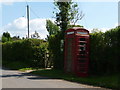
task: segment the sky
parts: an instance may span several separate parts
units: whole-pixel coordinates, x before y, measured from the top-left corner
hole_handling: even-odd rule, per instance
[[[2,10],[1,15],[2,23],[0,26],[0,32],[2,35],[2,33],[7,31],[12,35],[10,36],[15,36],[26,37],[27,33],[27,27],[26,10],[26,5],[29,4],[30,8],[30,35],[34,33],[36,30],[39,34],[41,39],[46,38],[46,35],[48,35],[48,33],[46,29],[46,19],[49,19],[53,21],[56,20],[52,17],[54,16],[53,11],[55,11],[54,8],[55,7],[53,3],[54,2],[27,2],[29,3],[23,2],[15,2],[11,3],[2,3],[1,7],[0,5],[0,10]],[[104,32],[109,29],[114,28],[118,25],[118,2],[76,2],[78,3],[79,11],[80,12],[82,11],[85,15],[81,21],[77,22],[77,24],[84,26],[84,28],[88,29],[91,32],[92,29],[97,28]]]

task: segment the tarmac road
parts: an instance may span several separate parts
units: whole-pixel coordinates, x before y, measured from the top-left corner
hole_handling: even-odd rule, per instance
[[[37,76],[29,74],[25,72],[15,71],[17,70],[12,70],[2,69],[2,76],[1,74],[2,80],[2,88],[97,88],[99,87],[95,87],[82,84],[71,82],[59,79],[55,79],[44,77]]]

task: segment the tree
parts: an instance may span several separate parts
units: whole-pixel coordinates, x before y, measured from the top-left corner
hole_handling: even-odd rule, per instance
[[[55,10],[56,8],[55,16],[56,20],[55,21],[56,25],[59,26],[60,30],[60,32],[55,35],[56,36],[50,37],[50,38],[52,45],[54,53],[54,68],[57,69],[61,69],[59,70],[63,69],[64,63],[64,38],[65,30],[66,30],[71,27],[73,26],[77,26],[75,24],[77,21],[82,19],[83,17],[82,13],[80,16],[78,13],[78,7],[77,3],[73,3],[71,0],[67,1],[69,0],[64,1],[62,0],[58,0],[54,2],[55,7],[56,6]],[[72,21],[74,24],[75,25],[70,25],[71,23]],[[54,43],[55,41],[55,45]]]
[[[55,10],[56,8],[56,14],[55,12],[56,16],[56,23],[59,27],[60,25],[60,28],[62,32],[62,37],[64,37],[64,34],[65,30],[69,29],[68,28],[68,24],[69,26],[71,21],[73,24],[74,26],[75,24],[78,20],[81,20],[84,16],[85,15],[81,12],[80,14],[78,10],[79,9],[77,3],[73,3],[72,0],[68,0],[65,2],[61,2],[61,0],[57,0],[59,1],[55,1],[54,3],[56,7]]]
[[[60,25],[60,28],[62,32],[62,37],[64,37],[64,32],[67,28],[67,26],[70,22],[70,16],[69,18],[70,14],[69,15],[70,6],[71,2],[61,2],[57,1],[59,2],[54,2],[54,3],[57,8],[58,12],[56,12],[56,23],[59,27]]]
[[[11,37],[10,34],[11,33],[5,32],[4,31],[3,36],[9,38]]]
[[[79,25],[68,25],[68,28],[79,27],[83,28],[83,26]]]
[[[8,41],[6,37],[2,36],[2,41],[3,43]]]
[[[71,22],[74,26],[78,21],[79,20],[80,20],[86,15],[81,11],[80,13],[79,10],[77,3],[71,6]]]
[[[38,33],[37,32],[36,30],[35,33],[31,35],[31,38],[36,38],[36,39],[40,37]]]
[[[55,42],[57,43],[53,45],[54,47],[54,53],[56,50],[56,52],[54,56],[55,57],[54,60],[54,67],[57,69],[63,69],[64,65],[64,38],[65,30],[67,30],[69,28],[70,24],[70,22],[74,19],[79,17],[75,17],[76,14],[77,16],[78,10],[77,6],[78,7],[77,3],[74,3],[70,0],[69,1],[67,0],[62,2],[61,0],[57,0],[59,1],[55,1],[54,4],[56,6],[55,10],[56,8],[56,12],[54,12],[55,14],[56,22],[55,20],[56,25],[60,27],[60,32],[53,38],[55,39],[51,39],[52,41],[50,42]],[[75,24],[77,21],[77,20],[73,23]]]
[[[60,30],[59,31],[59,27],[50,20],[46,20],[46,28],[49,34],[47,37],[47,40],[49,44],[48,43],[49,55],[49,59],[48,60],[49,64],[54,66],[55,68],[56,66],[56,59],[55,61],[56,57],[56,54],[58,49],[57,48],[59,44],[57,44],[58,41],[57,42],[56,37]],[[55,42],[56,44],[54,44]]]
[[[11,40],[11,38],[10,33],[6,32],[4,32],[2,36],[2,41],[3,43]]]
[[[49,36],[54,35],[56,35],[59,31],[59,27],[50,20],[46,20],[46,28],[49,34]]]
[[[14,42],[16,40],[20,40],[20,36],[14,36],[11,38]]]

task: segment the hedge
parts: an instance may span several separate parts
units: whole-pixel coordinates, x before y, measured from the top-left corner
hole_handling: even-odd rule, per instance
[[[3,65],[6,64],[14,62],[21,62],[25,64],[26,64],[27,68],[28,66],[31,67],[37,67],[42,68],[40,67],[44,68],[45,67],[45,63],[44,63],[46,58],[45,57],[47,50],[48,43],[42,40],[36,39],[27,39],[23,40],[20,40],[16,41],[6,42],[2,44],[2,53]]]
[[[90,34],[90,58],[89,71],[90,75],[104,75],[118,73],[118,68],[120,67],[118,67],[120,55],[119,56],[120,46],[120,37],[119,39],[120,31],[120,27],[116,27],[116,28],[110,30],[105,32],[106,33],[101,32],[97,32],[93,33]],[[52,35],[54,36],[51,35],[48,39],[49,44],[48,46],[50,53],[51,58],[52,56],[53,64],[54,68],[57,69],[62,70],[64,66],[63,65],[64,60],[63,56],[63,52],[61,50],[61,45],[60,47],[61,41],[60,34],[56,34],[58,35]]]
[[[53,64],[54,68],[58,69],[62,69],[64,67],[63,64],[64,61],[63,56],[63,51],[61,51],[60,41],[61,39],[59,35],[60,34],[53,36],[52,36],[48,38],[49,43],[42,41],[44,40],[32,39],[20,40],[16,41],[8,42],[2,44],[2,54],[3,64],[7,62],[21,62],[27,65],[29,65],[29,67],[33,67],[44,68],[46,63],[45,63],[47,59],[45,55],[49,48],[49,59]],[[119,70],[118,70],[120,62],[119,60],[120,56],[119,54],[120,52],[120,37],[119,39],[120,33],[120,27],[116,27],[116,28],[110,30],[104,33],[100,32],[98,32],[90,34],[90,67],[89,71],[91,75],[101,75],[108,74],[119,73]]]
[[[102,73],[102,75],[105,74],[111,74],[118,73],[119,64],[119,60],[120,54],[119,56],[120,50],[120,37],[119,39],[120,31],[120,27],[116,27],[116,28],[110,30],[105,32],[106,33],[98,32],[91,34],[90,43],[90,73],[93,74],[101,75]]]
[[[53,64],[53,68],[56,69],[63,70],[64,64],[63,66],[64,62],[64,57],[63,59],[64,55],[64,52],[60,49],[64,47],[61,46],[61,35],[60,37],[61,33],[56,34],[58,35],[52,35],[48,37],[48,42],[49,42],[48,46],[50,54],[50,58],[52,59]]]

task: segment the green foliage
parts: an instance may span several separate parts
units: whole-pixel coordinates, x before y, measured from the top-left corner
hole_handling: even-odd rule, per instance
[[[8,41],[7,37],[2,36],[2,41],[3,43]]]
[[[68,16],[70,16],[69,12],[70,8],[70,4],[73,4],[70,2],[54,2],[54,4],[59,11],[60,12],[56,12],[56,22],[58,26],[60,26],[61,31],[65,32],[63,31],[67,30],[67,26],[70,22],[71,17]]]
[[[78,12],[77,8],[77,4],[75,4],[72,2],[71,1],[67,2],[63,2],[55,1],[54,4],[56,7],[55,9],[57,10],[55,14],[56,14],[55,19],[56,17],[56,22],[54,22],[58,25],[55,27],[55,25],[51,23],[51,25],[49,24],[50,27],[49,28],[47,23],[47,29],[50,35],[48,39],[49,43],[49,50],[50,48],[52,59],[53,57],[54,68],[59,69],[63,69],[64,63],[64,51],[63,53],[64,49],[63,51],[64,47],[64,38],[65,30],[69,29],[68,28],[68,25],[70,25],[70,21],[74,19],[74,17]],[[61,27],[60,28],[60,32],[58,32],[54,34],[53,35],[55,36],[52,36],[52,33],[56,30],[58,31],[57,26]],[[60,42],[63,41],[63,43]]]
[[[47,20],[46,26],[48,33],[49,31],[49,36],[47,37],[48,41],[49,45],[48,43],[49,55],[49,60],[53,66],[53,67],[57,69],[62,68],[63,68],[63,64],[62,53],[64,52],[61,52],[60,44],[61,36],[60,37],[61,33],[59,30],[59,27],[55,24],[51,22],[53,21]]]
[[[39,46],[34,46],[33,49],[33,58],[32,62],[33,62],[32,66],[36,67],[45,68],[45,62],[46,58],[45,57],[48,45],[47,43],[43,43]]]
[[[44,40],[34,39],[27,39],[23,40],[19,40],[17,41],[7,42],[2,44],[2,49],[3,53],[2,55],[3,59],[3,63],[6,62],[10,63],[15,62],[21,62],[28,65],[30,67],[41,67],[39,68],[43,67],[41,68],[45,67],[44,63],[42,62],[44,62],[46,58],[44,57],[46,53],[48,45],[47,42],[43,41]]]
[[[63,59],[64,61],[63,56],[63,52],[61,51],[60,42],[61,44],[60,40],[60,36],[59,35],[61,34],[58,33],[57,35],[53,35],[49,36],[48,41],[49,41],[49,45],[48,48],[49,46],[50,55],[53,61],[53,64],[54,68],[59,69],[63,69]]]
[[[68,25],[68,28],[79,27],[83,28],[83,26],[79,25]]]
[[[2,36],[2,41],[3,43],[11,40],[11,38],[10,33],[6,32],[4,32]]]
[[[4,31],[3,36],[9,38],[11,37],[10,34],[11,33],[5,32]]]
[[[91,48],[90,51],[90,70],[91,74],[95,74],[100,75],[107,74],[118,73],[118,68],[119,58],[120,54],[119,56],[120,47],[119,44],[120,46],[120,41],[119,37],[120,33],[120,27],[116,27],[116,28],[110,30],[104,33],[100,32],[96,32],[91,34],[90,47]]]
[[[18,36],[14,36],[11,38],[11,42],[12,41],[20,40],[20,37]]]
[[[32,71],[37,70],[37,68],[23,68],[19,69],[19,70],[24,72],[29,70]]]
[[[34,34],[31,35],[31,39],[32,38],[38,39],[40,37],[37,31],[35,31]]]
[[[51,21],[50,20],[46,20],[46,24],[47,32],[48,30],[50,37],[52,35],[56,35],[59,31],[59,27]]]
[[[5,59],[2,63],[2,65],[13,70],[19,70],[19,69],[28,67],[30,66],[26,63],[24,63],[20,61],[14,61],[16,62],[9,61],[5,61]]]
[[[85,78],[74,76],[76,75],[67,74],[69,73],[64,73],[63,71],[59,70],[52,69],[48,70],[42,69],[44,70],[39,70],[31,72],[32,74],[36,74],[37,75],[49,77],[53,78],[57,78],[66,80],[75,82],[79,83],[86,84],[94,86],[102,87],[115,89],[119,89],[118,79],[118,75],[117,74],[106,76],[90,76]]]
[[[73,20],[75,22],[72,23],[76,23],[77,22],[76,19],[77,21],[78,19],[79,20],[77,16],[79,16],[78,13],[78,7],[77,3],[73,3],[71,0],[69,1],[63,2],[55,1],[54,4],[56,6],[55,10],[56,8],[56,14],[55,12],[56,16],[56,22],[57,26],[60,26],[60,29],[62,33],[61,34],[61,38],[64,39],[64,34],[65,30],[69,29],[68,28],[68,25],[70,25],[70,22]],[[74,20],[75,18],[76,20],[75,20]]]

